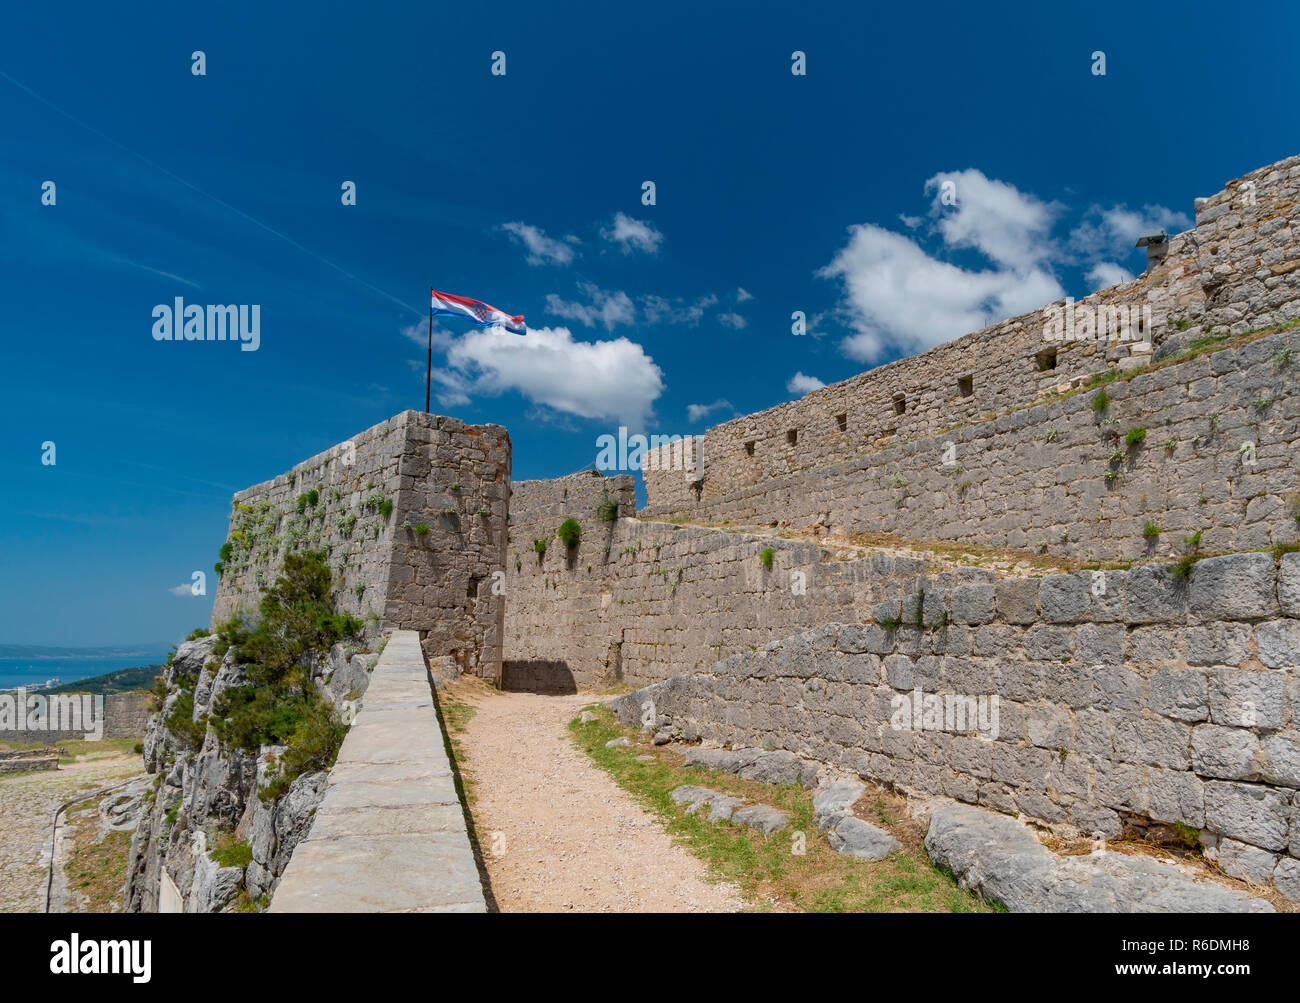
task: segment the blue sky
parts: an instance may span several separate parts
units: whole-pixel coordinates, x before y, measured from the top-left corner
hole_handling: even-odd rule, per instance
[[[46,644],[169,642],[209,618],[211,599],[172,594],[198,569],[209,571],[226,531],[230,495],[405,408],[423,406],[423,335],[430,284],[528,317],[525,337],[439,324],[435,411],[511,429],[516,479],[564,475],[593,463],[596,437],[619,426],[683,434],[787,399],[1062,295],[1080,296],[1142,269],[1132,238],[1145,225],[1189,226],[1193,199],[1252,169],[1300,151],[1295,5],[1022,4],[991,15],[975,5],[747,3],[495,4],[226,4],[193,13],[168,4],[133,4],[131,16],[97,4],[9,5],[0,32],[0,285],[6,353],[0,402],[0,642]],[[179,296],[192,304],[259,304],[261,346],[153,341],[152,309]],[[791,335],[794,310],[808,316],[810,336]],[[357,205],[341,205],[342,182],[356,182]],[[191,74],[192,51],[205,52],[206,76]],[[806,53],[806,76],[791,74],[793,51]],[[44,181],[56,182],[56,205],[40,204]],[[945,180],[956,186],[957,205],[939,204]],[[43,442],[56,443],[56,465],[41,465]],[[506,53],[505,76],[491,74],[493,51]],[[656,183],[656,205],[641,203],[645,180]],[[1092,73],[1096,50],[1105,52],[1106,75]]]

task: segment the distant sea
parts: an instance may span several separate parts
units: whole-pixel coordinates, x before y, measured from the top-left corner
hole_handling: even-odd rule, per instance
[[[57,676],[63,684],[123,669],[164,663],[168,651],[163,650],[153,654],[126,656],[106,656],[31,658],[0,658],[0,689],[37,686]]]

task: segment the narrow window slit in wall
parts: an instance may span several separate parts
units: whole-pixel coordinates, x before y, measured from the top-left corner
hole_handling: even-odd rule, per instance
[[[786,436],[788,444],[792,446],[796,445],[798,434],[797,430],[793,429],[787,431]]]
[[[896,394],[893,399],[893,409],[896,414],[904,414],[906,410],[906,406],[905,395],[901,394]]]
[[[969,397],[973,395],[973,375],[958,377],[958,386],[959,392],[962,397]]]
[[[1043,372],[1053,370],[1057,367],[1057,349],[1053,348],[1048,348],[1037,353],[1036,358],[1037,368],[1039,372]]]
[[[754,456],[756,443],[755,441],[748,441],[744,444],[746,455],[751,457]]]
[[[842,433],[847,431],[847,413],[837,415],[835,419],[836,421],[838,431]]]

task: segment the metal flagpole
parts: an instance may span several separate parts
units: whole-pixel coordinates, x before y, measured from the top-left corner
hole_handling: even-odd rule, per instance
[[[429,323],[428,332],[428,342],[426,366],[426,399],[425,414],[429,413],[430,409],[431,358],[432,332],[433,313],[432,296],[430,293]]]

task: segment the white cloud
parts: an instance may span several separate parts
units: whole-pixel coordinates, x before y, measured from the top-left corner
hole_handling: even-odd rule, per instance
[[[1087,279],[1093,291],[1132,281],[1134,277],[1131,273],[1116,263],[1103,261],[1094,265],[1087,274]]]
[[[787,381],[786,388],[788,392],[803,395],[826,386],[823,381],[813,376],[806,375],[801,372],[797,372]]]
[[[615,216],[612,228],[602,229],[601,236],[607,241],[619,244],[624,254],[640,251],[653,255],[657,253],[664,236],[651,222],[637,220],[619,212]]]
[[[728,400],[719,398],[710,404],[691,404],[687,406],[688,420],[691,424],[697,422],[711,413],[718,410],[734,410],[733,406]]]
[[[656,295],[641,296],[641,303],[647,324],[663,323],[697,325],[706,311],[718,303],[718,297],[710,293],[687,304],[680,296],[672,300]]]
[[[930,197],[931,232],[942,240],[942,251],[932,256],[914,237],[869,224],[850,226],[848,242],[817,275],[842,280],[844,298],[837,312],[855,332],[841,342],[841,349],[856,361],[871,362],[890,352],[915,353],[1018,314],[1031,312],[1066,295],[1055,270],[1064,265],[1083,267],[1094,289],[1132,279],[1120,262],[1133,252],[1133,243],[1142,231],[1162,227],[1172,232],[1191,226],[1190,218],[1163,207],[1147,204],[1139,213],[1118,205],[1108,209],[1093,205],[1063,242],[1051,236],[1065,207],[1057,202],[1048,202],[973,169],[935,174],[923,186]],[[944,251],[977,250],[991,267],[964,267],[944,260]],[[919,229],[921,218],[903,214],[898,218],[910,229]],[[945,189],[956,194],[955,205],[943,205]]]
[[[930,212],[945,243],[952,248],[974,248],[999,265],[1020,271],[1030,271],[1053,257],[1050,230],[1062,207],[1057,203],[1047,203],[1004,182],[989,178],[975,168],[958,172],[942,172],[927,180],[924,190],[934,192]],[[957,206],[944,206],[941,201],[945,182],[955,185]]]
[[[541,228],[521,222],[502,223],[499,228],[509,233],[516,242],[524,246],[528,250],[527,263],[534,266],[547,264],[568,265],[573,261],[575,253],[571,245],[578,242],[578,238],[571,235],[559,240],[547,236]]]
[[[741,303],[753,299],[753,295],[742,287],[737,289],[736,300],[737,303]]]
[[[739,330],[747,327],[748,323],[747,319],[741,315],[735,312],[726,312],[718,314],[718,322],[724,326],[735,330]]]
[[[413,323],[402,328],[400,333],[414,344],[422,348],[426,348],[431,338],[427,320]],[[432,346],[435,351],[445,351],[454,340],[454,334],[436,324],[432,329]]]
[[[929,255],[913,238],[869,224],[851,226],[849,242],[818,275],[842,280],[844,288],[843,312],[855,333],[841,343],[842,351],[859,362],[872,362],[893,348],[913,354],[1064,296],[1064,292],[1051,270],[1051,262],[1060,255],[1050,233],[1061,206],[1041,200],[973,169],[935,174],[923,186],[932,194],[930,216],[936,220],[934,228],[948,249],[975,249],[995,264],[992,269],[968,269]],[[951,182],[957,205],[942,205],[946,182]],[[910,228],[916,217],[903,217]]]
[[[1144,205],[1141,211],[1131,210],[1122,205],[1105,208],[1095,204],[1086,211],[1084,220],[1070,233],[1070,246],[1088,259],[1099,259],[1108,257],[1123,258],[1135,252],[1135,241],[1144,231],[1162,229],[1172,234],[1188,229],[1192,226],[1192,220],[1184,214],[1158,205]]]
[[[567,328],[529,328],[523,336],[498,328],[473,330],[456,341],[447,354],[448,364],[462,376],[465,390],[494,395],[514,390],[536,404],[578,417],[615,419],[631,427],[640,427],[652,412],[653,404],[664,389],[662,372],[640,345],[622,337],[601,342],[577,342]]]
[[[175,596],[193,596],[192,583],[186,583],[169,588],[168,591]]]
[[[470,403],[471,399],[469,392],[472,388],[470,380],[458,373],[435,366],[430,371],[432,395],[442,407],[458,407]],[[418,359],[410,359],[406,362],[415,376],[422,385],[426,375],[426,358],[422,356]]]
[[[586,296],[588,303],[564,300],[556,294],[548,294],[546,311],[552,315],[576,321],[591,328],[599,322],[609,331],[619,324],[632,324],[635,318],[635,307],[629,296],[621,291],[606,291],[589,282],[579,283],[579,288]]]
[[[1065,295],[1055,276],[1040,268],[1023,271],[1008,269],[973,271],[931,257],[911,238],[868,224],[849,227],[850,241],[818,275],[843,280],[846,312],[855,334],[841,342],[842,351],[857,361],[873,361],[893,347],[910,353],[923,350],[1017,314],[1028,312]]]

